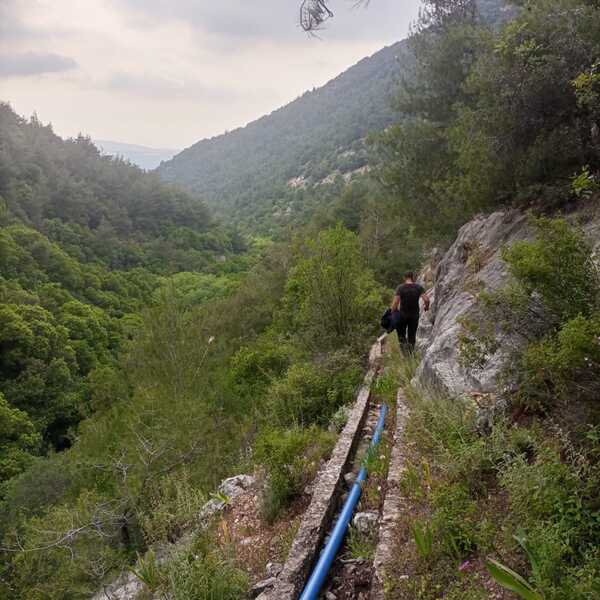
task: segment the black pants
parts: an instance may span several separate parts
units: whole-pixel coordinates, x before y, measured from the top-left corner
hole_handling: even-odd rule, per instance
[[[419,313],[413,314],[403,314],[401,311],[397,321],[397,332],[401,348],[404,350],[413,351],[415,347],[417,330],[419,321]]]

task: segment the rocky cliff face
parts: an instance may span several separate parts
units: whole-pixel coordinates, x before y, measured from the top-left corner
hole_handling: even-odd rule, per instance
[[[533,234],[527,214],[517,210],[508,210],[477,217],[461,228],[455,241],[443,256],[434,255],[422,274],[423,281],[433,281],[431,310],[423,315],[418,336],[418,345],[423,357],[415,378],[421,385],[440,386],[453,396],[472,392],[491,393],[497,392],[497,376],[503,361],[502,350],[492,357],[483,370],[467,370],[460,365],[458,339],[461,328],[460,320],[474,315],[477,296],[483,290],[491,291],[500,288],[507,282],[508,276],[506,266],[501,258],[502,248],[519,240],[532,238]],[[600,254],[600,208],[588,206],[571,214],[568,219],[581,226],[590,238],[597,258]]]
[[[424,356],[417,373],[417,380],[422,384],[440,386],[453,396],[473,391],[482,392],[495,392],[495,381],[501,362],[501,355],[492,357],[485,369],[478,372],[469,372],[459,364],[458,336],[461,328],[459,320],[472,314],[477,296],[483,289],[490,291],[501,287],[507,279],[507,270],[501,258],[502,247],[531,236],[527,216],[517,210],[494,212],[488,216],[477,217],[462,227],[455,241],[443,257],[426,268],[433,269],[432,309],[424,315],[419,329],[418,346]]]

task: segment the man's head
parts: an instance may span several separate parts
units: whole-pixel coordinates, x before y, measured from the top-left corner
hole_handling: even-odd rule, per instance
[[[405,282],[410,283],[414,282],[414,273],[411,271],[409,271],[404,274],[404,278]]]

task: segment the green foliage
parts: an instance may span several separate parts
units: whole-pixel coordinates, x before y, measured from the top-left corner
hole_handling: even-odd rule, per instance
[[[596,4],[580,0],[546,0],[528,3],[526,10],[504,14],[515,19],[492,30],[477,14],[475,3],[467,1],[435,2],[422,14],[409,41],[415,55],[411,76],[406,76],[397,103],[405,118],[375,137],[376,172],[385,189],[392,193],[393,202],[420,234],[436,242],[452,237],[457,228],[475,212],[499,205],[519,203],[551,208],[571,200],[571,189],[579,196],[594,190],[599,160],[597,137],[600,114],[598,110],[598,62],[600,31],[600,12]]]
[[[524,600],[543,600],[542,596],[536,592],[534,588],[522,577],[517,573],[506,566],[493,559],[489,559],[487,565],[488,570],[492,576],[501,586],[514,592]]]
[[[536,241],[517,241],[503,254],[511,273],[528,294],[538,293],[546,308],[555,316],[562,321],[581,315],[588,316],[595,306],[599,283],[597,270],[592,259],[590,246],[583,233],[569,225],[566,221],[559,219],[541,219],[536,222]]]
[[[346,544],[348,552],[352,559],[361,559],[372,560],[374,556],[376,548],[376,541],[370,533],[363,533],[354,527],[350,525],[347,537]]]
[[[158,286],[154,292],[155,302],[168,302],[185,306],[201,305],[216,299],[223,298],[236,289],[237,283],[232,277],[225,275],[215,275],[208,273],[186,272],[180,272],[168,277],[160,278]]]
[[[149,550],[145,556],[139,557],[135,567],[130,570],[140,579],[149,591],[153,593],[157,591],[161,584],[161,572],[153,550]]]
[[[213,207],[227,214],[227,218],[253,230],[276,231],[287,225],[308,221],[307,204],[311,209],[336,199],[339,184],[316,185],[332,174],[345,174],[365,166],[367,159],[363,139],[369,132],[383,129],[394,121],[395,116],[389,100],[408,60],[405,41],[389,47],[362,61],[322,88],[307,92],[286,106],[244,127],[197,143],[160,167],[158,172],[165,180],[179,182],[194,190]],[[293,187],[287,183],[297,177],[304,177],[309,189]],[[327,193],[328,187],[333,188],[334,194]]]
[[[164,573],[165,582],[162,589],[174,600],[237,600],[246,596],[249,585],[248,576],[245,572],[234,566],[230,560],[220,550],[215,548],[209,537],[205,536],[197,539],[189,552],[182,553],[166,566]]]
[[[27,414],[20,410],[11,408],[0,392],[0,481],[4,482],[22,472],[32,461],[32,455],[36,454],[39,448],[41,440]]]
[[[536,445],[536,460],[530,463],[519,457],[507,464],[501,474],[502,483],[509,493],[515,521],[519,523],[526,535],[519,535],[519,542],[527,552],[532,568],[532,580],[539,591],[547,598],[583,598],[600,584],[600,573],[594,561],[594,554],[600,534],[600,523],[597,512],[597,491],[598,474],[584,458],[579,458],[577,463],[562,460],[559,450],[548,442],[538,441]],[[586,581],[579,584],[576,591],[570,587],[580,571],[587,574]]]
[[[367,333],[372,332],[382,307],[382,292],[364,262],[357,236],[339,226],[320,233],[316,241],[307,243],[307,257],[300,260],[289,274],[284,304],[286,309],[281,318],[290,321],[295,332],[308,347],[332,348],[355,347],[363,342]]]
[[[277,422],[283,425],[296,425],[307,426],[316,423],[325,426],[340,407],[352,400],[355,389],[360,379],[361,373],[357,366],[345,366],[332,364],[330,359],[330,364],[296,363],[291,366],[282,378],[274,382],[268,391],[268,400],[269,411]]]
[[[599,388],[598,369],[599,359],[597,337],[599,332],[598,303],[600,296],[600,283],[591,248],[584,234],[561,219],[540,219],[534,222],[537,234],[535,241],[518,241],[503,252],[514,280],[499,291],[480,294],[477,311],[467,320],[463,320],[460,341],[463,364],[481,368],[501,347],[507,362],[505,376],[517,383],[515,400],[532,409],[545,410],[563,400],[567,402],[575,395],[580,400],[594,400]]]
[[[141,510],[140,519],[140,525],[144,532],[146,543],[163,543],[178,539],[184,530],[194,526],[198,515],[207,498],[206,494],[193,483],[187,470],[182,470],[181,472],[171,473],[165,477],[156,479],[148,482],[140,503]]]
[[[320,460],[327,457],[333,448],[336,435],[327,432],[314,427],[309,429],[278,429],[266,430],[257,438],[255,447],[256,459],[265,469],[268,479],[263,498],[263,514],[268,521],[273,521],[293,498],[302,491],[305,486],[317,472]]]
[[[460,483],[442,486],[434,492],[433,499],[434,512],[432,522],[432,528],[435,533],[435,537],[439,538],[444,552],[458,560],[470,555],[477,546],[476,505],[465,485]]]
[[[578,197],[589,198],[598,188],[598,184],[595,177],[591,173],[588,165],[583,167],[578,175],[574,175],[571,180],[571,187],[574,194]]]
[[[433,553],[433,530],[429,525],[419,521],[414,521],[412,530],[413,536],[419,557],[424,561],[428,561]]]

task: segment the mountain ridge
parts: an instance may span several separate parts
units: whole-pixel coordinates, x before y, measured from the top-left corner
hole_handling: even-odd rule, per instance
[[[308,91],[290,103],[248,124],[224,134],[201,140],[161,165],[157,170],[163,180],[178,183],[198,194],[217,211],[247,222],[260,219],[289,204],[290,196],[302,193],[287,184],[300,176],[312,184],[321,181],[337,170],[345,173],[366,166],[364,139],[369,132],[383,129],[398,117],[392,107],[391,99],[405,69],[405,62],[408,58],[407,41],[403,40],[366,57],[321,87]]]

